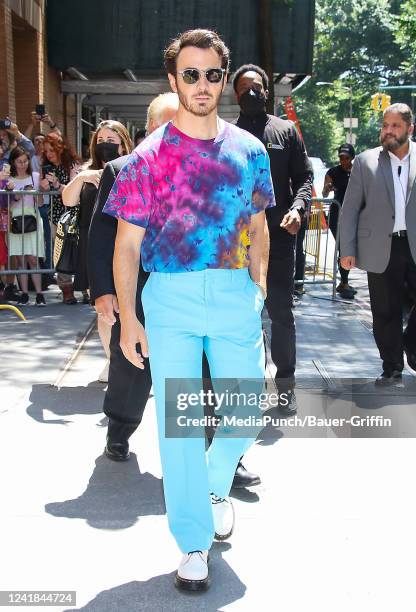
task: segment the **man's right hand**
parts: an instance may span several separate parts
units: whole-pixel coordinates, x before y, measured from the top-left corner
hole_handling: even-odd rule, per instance
[[[143,326],[136,317],[122,321],[121,327],[120,346],[125,357],[129,361],[135,366],[141,369],[144,369],[143,357],[148,357],[148,349],[146,333]],[[136,344],[140,344],[141,353],[137,353]]]
[[[106,323],[111,327],[116,321],[114,313],[119,313],[119,308],[117,299],[116,295],[110,294],[105,294],[95,299],[95,309],[99,317]]]
[[[341,257],[340,259],[340,263],[343,269],[350,270],[356,266],[356,258],[353,256],[347,256],[345,257]]]

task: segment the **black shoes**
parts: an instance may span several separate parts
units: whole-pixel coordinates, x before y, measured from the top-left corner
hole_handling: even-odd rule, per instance
[[[115,421],[110,418],[108,423],[107,442],[103,453],[110,459],[114,461],[127,461],[130,457],[128,440],[137,428],[139,424],[129,424]]]
[[[46,306],[46,302],[44,297],[42,293],[38,293],[36,296],[36,298],[35,305],[43,307]]]
[[[346,299],[354,299],[354,297],[357,292],[352,286],[347,283],[341,283],[337,286],[336,290],[339,294],[341,298]]]
[[[9,284],[5,286],[3,293],[3,298],[5,301],[12,302],[16,302],[20,299],[20,294],[16,286],[12,284]]]
[[[107,443],[104,450],[104,454],[110,459],[114,461],[125,461],[129,460],[130,456],[129,449],[129,445],[127,441],[123,443],[117,442],[111,442],[107,437]]]
[[[402,372],[399,370],[395,370],[391,371],[383,371],[381,375],[375,380],[375,385],[383,387],[396,385],[402,381]]]
[[[29,304],[29,297],[28,293],[24,293],[24,291],[19,297],[17,301],[17,306],[25,306]]]
[[[244,466],[241,461],[239,461],[234,477],[232,485],[232,488],[238,489],[260,485],[261,484],[261,480],[259,476],[255,474],[248,471]]]

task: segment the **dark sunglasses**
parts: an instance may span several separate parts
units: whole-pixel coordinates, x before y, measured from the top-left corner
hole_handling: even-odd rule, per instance
[[[200,70],[195,68],[189,68],[179,72],[183,79],[186,84],[194,84],[198,82],[202,74],[204,74],[208,82],[213,83],[218,83],[222,81],[225,69],[221,68],[211,68],[205,71]]]

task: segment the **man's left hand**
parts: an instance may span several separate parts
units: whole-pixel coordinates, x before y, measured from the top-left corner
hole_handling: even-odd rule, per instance
[[[301,218],[299,212],[296,210],[290,210],[283,218],[282,223],[281,221],[280,227],[287,230],[291,235],[296,235],[300,228],[301,224]]]

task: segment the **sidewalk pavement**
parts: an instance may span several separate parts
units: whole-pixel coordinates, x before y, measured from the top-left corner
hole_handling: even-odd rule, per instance
[[[166,525],[153,398],[149,399],[142,424],[131,440],[132,460],[118,465],[103,456],[106,422],[101,410],[105,386],[96,380],[105,362],[97,334],[94,330],[68,368],[68,361],[95,318],[90,306],[58,304],[54,292],[47,292],[47,309],[26,308],[27,324],[8,313],[0,312],[2,343],[0,427],[1,502],[0,510],[2,564],[0,590],[77,590],[76,605],[58,606],[52,609],[106,612],[271,611],[299,612],[303,610],[389,612],[393,609],[407,612],[414,609],[412,556],[415,546],[414,442],[412,438],[345,439],[330,427],[320,438],[294,438],[279,431],[259,439],[244,459],[248,468],[262,476],[261,486],[233,493],[237,519],[235,532],[229,542],[213,544],[210,563],[211,589],[204,595],[186,595],[173,588],[173,578],[180,556]],[[321,390],[351,377],[373,379],[381,370],[372,334],[364,276],[356,272],[350,281],[360,290],[354,303],[330,302],[328,287],[309,287],[296,311],[298,346],[299,414],[309,410],[304,386]],[[414,403],[399,389],[385,399],[382,410],[405,413],[411,422]],[[416,381],[412,373],[406,370],[405,391]],[[371,404],[374,399],[367,381],[364,395]],[[60,377],[60,387],[50,386]],[[268,373],[274,374],[269,358]]]

